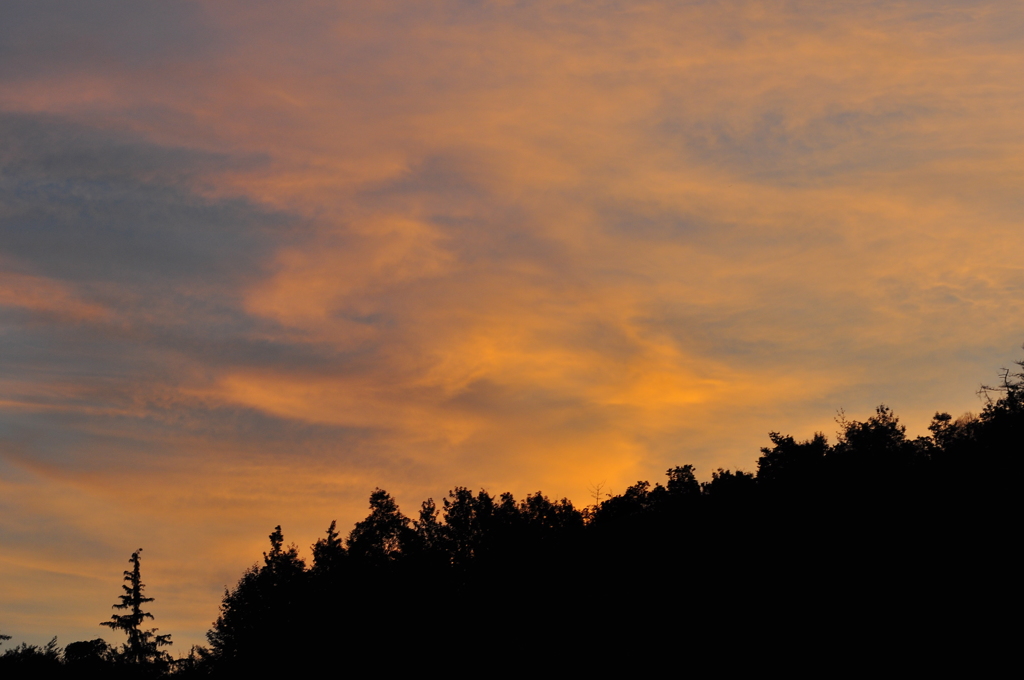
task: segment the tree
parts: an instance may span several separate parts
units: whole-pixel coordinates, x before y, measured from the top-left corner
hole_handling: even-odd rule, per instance
[[[229,672],[234,675],[249,672],[265,671],[274,664],[284,664],[283,657],[272,659],[267,652],[272,649],[292,651],[299,648],[301,639],[308,632],[308,622],[305,618],[307,574],[304,561],[300,558],[295,543],[285,547],[282,529],[278,524],[269,536],[271,549],[264,553],[263,567],[255,564],[245,572],[234,589],[224,593],[220,615],[206,635],[212,649],[212,660],[221,672]],[[328,540],[333,543],[336,538],[329,533]]]
[[[378,488],[371,495],[369,500],[371,512],[363,521],[356,523],[347,540],[349,554],[361,563],[382,566],[394,562],[401,554],[403,544],[408,543],[413,532],[410,526],[410,520],[402,514],[393,498],[385,491]]]
[[[124,650],[124,656],[130,663],[143,663],[164,662],[168,660],[166,653],[159,651],[159,647],[171,645],[171,635],[155,635],[157,628],[145,630],[141,627],[145,619],[154,619],[151,613],[142,611],[142,605],[155,600],[143,596],[144,585],[141,581],[140,566],[141,547],[131,555],[129,561],[133,570],[124,572],[124,580],[129,584],[121,586],[126,594],[119,596],[122,602],[111,606],[115,609],[128,610],[128,614],[113,614],[110,621],[99,623],[114,630],[123,630],[128,638]]]
[[[762,484],[781,486],[791,490],[801,489],[808,490],[821,483],[822,472],[830,449],[826,437],[821,433],[815,433],[812,439],[798,442],[791,436],[772,431],[768,436],[774,445],[772,448],[761,447],[761,456],[758,460],[757,481]]]
[[[667,489],[669,495],[673,497],[695,497],[700,495],[701,489],[694,473],[694,465],[676,466],[667,470],[666,474],[668,478]]]
[[[298,554],[298,547],[293,543],[285,550],[281,525],[277,525],[274,531],[269,537],[271,544],[271,551],[264,554],[265,567],[262,571],[265,575],[270,576],[275,583],[284,583],[300,579],[302,574],[305,570],[305,564]]]
[[[55,637],[42,647],[25,643],[4,651],[0,658],[0,677],[53,677],[60,672],[60,651]],[[9,635],[3,638],[10,639]]]
[[[703,494],[711,497],[741,499],[748,498],[752,495],[756,482],[754,475],[740,470],[734,472],[721,468],[712,474],[712,480],[701,485]]]
[[[312,547],[313,559],[313,571],[319,575],[326,574],[338,571],[344,565],[347,555],[342,540],[336,529],[337,521],[332,521],[327,531],[327,536],[316,541]]]
[[[826,453],[826,461],[833,461],[828,466],[834,481],[842,485],[847,491],[856,495],[881,493],[905,496],[907,484],[916,484],[928,462],[931,441],[922,438],[910,441],[906,436],[906,429],[889,407],[883,404],[877,407],[875,414],[863,422],[847,420],[842,413],[836,418],[842,429],[838,434],[836,445]]]
[[[482,489],[476,497],[467,487],[456,487],[443,501],[445,524],[453,566],[464,568],[477,557],[486,540],[488,531],[493,523],[494,507],[493,498]]]
[[[447,542],[446,527],[439,520],[439,510],[431,497],[422,503],[419,519],[413,522],[416,539],[415,544],[416,548],[423,553],[432,555],[447,554]]]
[[[114,650],[102,639],[98,638],[93,640],[72,642],[64,648],[64,662],[67,667],[73,668],[78,672],[88,672],[99,673],[103,671],[106,666],[116,658]]]

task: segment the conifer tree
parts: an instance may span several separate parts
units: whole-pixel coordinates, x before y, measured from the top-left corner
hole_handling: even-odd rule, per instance
[[[321,538],[312,546],[313,558],[313,570],[318,574],[324,574],[336,571],[341,568],[347,556],[342,540],[336,529],[337,521],[332,521],[328,529],[326,538]]]
[[[125,659],[132,663],[150,663],[165,660],[166,654],[159,651],[159,647],[171,645],[171,635],[156,635],[157,628],[145,630],[141,627],[146,618],[153,619],[152,613],[142,611],[142,605],[155,600],[144,596],[143,592],[145,585],[141,582],[140,563],[141,547],[131,555],[129,561],[133,570],[124,572],[124,580],[129,584],[121,586],[126,594],[119,596],[122,603],[111,606],[116,609],[128,610],[128,614],[113,614],[110,621],[100,623],[114,630],[123,630],[128,638],[124,650]]]

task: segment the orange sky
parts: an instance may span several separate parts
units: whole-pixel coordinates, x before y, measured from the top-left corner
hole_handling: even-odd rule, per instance
[[[617,493],[638,479],[660,480],[669,465],[694,463],[703,479],[719,466],[752,470],[769,431],[833,434],[837,408],[858,419],[887,402],[918,435],[936,410],[980,410],[975,390],[1020,356],[1024,332],[1024,125],[1024,10],[1018,2],[318,2],[54,1],[0,2],[0,367],[0,631],[37,642],[113,637],[95,624],[109,616],[128,557],[140,545],[156,623],[184,653],[215,619],[220,596],[259,557],[274,524],[305,550],[334,518],[345,528],[362,517],[373,487],[391,490],[408,514],[457,485],[523,494],[539,489],[586,504],[589,486],[601,482]]]

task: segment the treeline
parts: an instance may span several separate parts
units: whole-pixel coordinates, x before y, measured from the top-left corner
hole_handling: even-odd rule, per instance
[[[520,499],[457,487],[439,504],[428,498],[413,518],[404,515],[388,492],[377,488],[370,496],[370,513],[343,539],[333,521],[305,561],[277,526],[261,563],[252,566],[225,596],[205,646],[176,661],[159,653],[153,635],[142,652],[130,642],[118,651],[100,640],[56,647],[10,649],[0,657],[0,670],[34,663],[70,669],[89,663],[122,673],[229,676],[322,670],[323,663],[401,672],[454,667],[472,660],[511,666],[592,664],[624,650],[641,660],[727,637],[741,650],[765,644],[819,646],[861,641],[870,649],[938,649],[991,622],[984,614],[1009,580],[1013,539],[1016,535],[1018,465],[1024,450],[1024,373],[1005,372],[998,388],[982,388],[989,401],[978,416],[935,414],[928,437],[908,438],[897,417],[884,405],[865,421],[840,420],[841,431],[833,444],[821,433],[803,441],[773,432],[752,473],[720,469],[700,484],[691,465],[670,468],[663,483],[638,482],[621,493],[584,508],[536,493]],[[145,615],[130,596],[130,581],[121,604]]]

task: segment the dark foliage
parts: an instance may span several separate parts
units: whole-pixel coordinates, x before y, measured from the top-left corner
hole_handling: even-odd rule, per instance
[[[102,672],[111,662],[116,660],[116,651],[112,648],[102,639],[93,639],[95,640],[74,642],[66,646],[64,650],[64,661],[67,666],[83,673],[93,673]]]
[[[415,521],[410,521],[386,492],[377,488],[370,497],[370,514],[351,531],[344,549],[334,523],[313,547],[314,567],[291,572],[308,600],[261,613],[269,622],[290,621],[304,643],[386,660],[390,669],[452,664],[473,654],[521,661],[565,655],[567,648],[598,655],[616,647],[658,652],[675,639],[707,640],[718,631],[746,631],[762,640],[782,631],[772,620],[781,611],[792,619],[789,630],[826,646],[845,636],[857,640],[857,628],[867,619],[882,642],[899,636],[933,646],[960,629],[948,603],[970,606],[971,559],[991,565],[998,551],[984,547],[972,525],[1011,496],[963,484],[964,467],[1011,469],[1022,451],[1022,375],[1006,373],[980,417],[936,415],[929,438],[910,439],[893,411],[883,404],[864,422],[839,417],[841,432],[833,445],[820,433],[805,441],[773,432],[754,473],[719,469],[702,485],[690,464],[669,469],[665,486],[641,481],[585,510],[536,492],[522,500],[456,487],[438,506],[431,498],[424,502]],[[230,620],[257,622],[246,607],[266,593],[254,568],[225,599],[224,614],[211,632],[214,665],[222,664],[244,645],[224,645],[227,634],[258,639],[276,624],[266,623],[245,632]],[[399,640],[394,633],[398,620],[416,632]],[[578,618],[575,623],[553,624],[559,615]],[[989,521],[991,531],[1006,529]],[[453,629],[452,616],[464,623]]]
[[[25,643],[5,651],[0,657],[0,670],[5,676],[16,677],[45,677],[53,675],[61,670],[61,655],[55,637],[42,647]]]
[[[638,660],[667,659],[656,668],[677,673],[696,666],[683,658],[696,649],[719,661],[716,673],[748,664],[810,669],[821,655],[828,659],[830,671],[913,658],[917,670],[929,655],[949,661],[956,646],[980,633],[993,643],[1008,644],[1008,629],[997,627],[993,609],[1010,617],[1005,591],[1014,580],[1011,536],[1016,535],[1018,464],[1024,449],[1024,373],[1005,372],[998,387],[982,389],[988,400],[979,416],[935,414],[928,438],[909,439],[894,412],[883,404],[864,422],[838,418],[841,430],[833,445],[820,432],[804,442],[773,431],[753,473],[719,469],[702,485],[689,464],[670,468],[665,485],[639,481],[622,492],[581,510],[566,499],[554,501],[538,492],[522,499],[456,487],[438,504],[429,498],[411,521],[387,492],[377,488],[369,498],[369,513],[343,541],[334,522],[312,547],[312,565],[307,568],[294,544],[286,547],[280,525],[270,535],[270,550],[224,595],[220,615],[208,634],[209,645],[159,671],[183,676],[260,677],[279,673],[352,671],[397,674],[447,671],[476,662],[500,663],[502,674],[542,667],[553,672],[593,672],[595,661],[610,670],[633,672]],[[0,655],[0,668],[107,668],[109,677],[123,662],[155,659],[162,637],[141,630],[143,598],[136,551],[119,608],[130,611],[103,624],[129,633],[129,642],[119,655],[101,640],[69,644],[61,658],[54,641],[42,648],[22,645]],[[727,641],[732,646],[724,657],[709,654]]]
[[[266,650],[278,648],[292,649],[301,644],[303,634],[309,626],[303,616],[306,605],[312,606],[307,596],[307,571],[295,545],[285,548],[281,527],[277,526],[270,535],[271,551],[264,554],[264,565],[254,565],[244,573],[234,590],[225,593],[220,616],[207,636],[213,657],[223,669],[238,669],[265,665]]]

